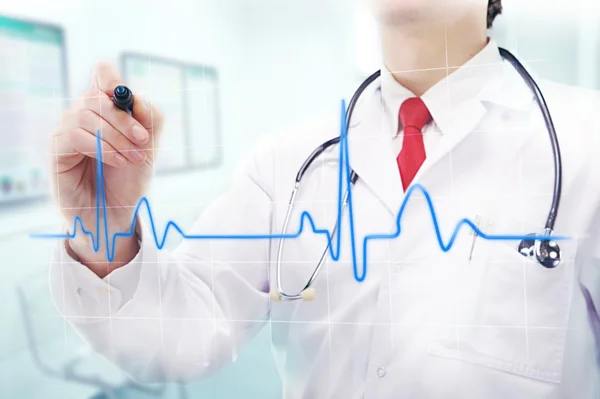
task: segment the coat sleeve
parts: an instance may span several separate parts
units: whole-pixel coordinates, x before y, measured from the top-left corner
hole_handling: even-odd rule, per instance
[[[585,158],[584,179],[580,190],[575,194],[581,203],[590,204],[590,207],[581,207],[582,211],[576,214],[585,220],[587,228],[578,239],[578,249],[576,257],[579,273],[579,288],[585,304],[589,324],[597,347],[600,351],[600,180],[598,178],[598,172],[600,168],[600,159],[597,155],[600,151],[600,124],[597,117],[597,112],[600,108],[600,92],[588,91],[582,97],[579,108],[585,121],[581,131],[586,133],[580,145],[586,149],[581,153],[588,154]],[[598,361],[600,365],[600,353],[598,352]]]
[[[268,271],[270,241],[265,239],[244,240],[200,239],[184,240],[174,252],[158,250],[148,224],[143,222],[147,215],[140,215],[140,251],[132,262],[101,279],[66,253],[64,242],[57,246],[51,266],[50,281],[55,305],[77,332],[98,352],[140,381],[184,381],[198,378],[235,359],[244,343],[261,327],[269,316]],[[257,155],[240,165],[230,190],[205,209],[187,235],[269,234],[271,229],[271,197],[269,193],[272,173],[267,154]],[[158,228],[159,238],[164,231]]]
[[[589,322],[597,347],[600,348],[600,203],[598,203],[589,224],[589,229],[586,234],[582,237],[579,245],[578,262],[580,266],[579,281],[579,286],[585,302]]]

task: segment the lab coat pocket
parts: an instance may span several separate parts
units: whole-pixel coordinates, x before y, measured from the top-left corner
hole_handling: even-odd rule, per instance
[[[560,383],[567,324],[568,320],[574,271],[574,265],[569,246],[563,249],[563,260],[556,269],[546,269],[535,261],[523,256],[517,252],[518,241],[510,242],[478,239],[470,261],[463,262],[457,269],[459,283],[454,293],[455,305],[455,325],[441,326],[438,339],[430,345],[430,354],[436,355],[548,382]]]

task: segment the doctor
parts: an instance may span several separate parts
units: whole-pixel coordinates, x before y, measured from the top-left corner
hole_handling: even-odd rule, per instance
[[[562,262],[556,269],[547,269],[517,253],[517,242],[483,240],[463,229],[450,252],[441,251],[434,236],[430,213],[422,195],[416,194],[406,206],[398,239],[369,242],[367,276],[361,284],[354,279],[347,218],[341,229],[342,249],[338,262],[328,259],[315,285],[314,301],[271,302],[278,240],[186,240],[173,252],[157,251],[144,213],[136,223],[136,237],[118,239],[114,261],[108,264],[105,251],[94,252],[86,235],[59,244],[50,270],[54,301],[69,322],[97,351],[142,381],[198,379],[235,360],[244,346],[260,328],[269,328],[286,398],[600,398],[600,330],[594,302],[600,305],[600,216],[599,97],[595,93],[539,81],[553,116],[563,156],[563,195],[555,231],[572,239],[561,242]],[[350,164],[360,178],[352,190],[356,237],[391,232],[409,184],[420,183],[434,199],[442,235],[447,238],[462,217],[477,220],[482,231],[489,234],[522,234],[541,231],[552,196],[553,171],[552,152],[543,120],[530,91],[509,63],[501,59],[497,45],[486,33],[501,8],[500,0],[373,0],[373,8],[380,23],[384,64],[382,76],[366,91],[356,108],[348,137]],[[132,117],[116,109],[107,95],[121,82],[118,72],[107,64],[98,64],[89,93],[67,113],[53,137],[54,187],[68,230],[79,215],[88,229],[95,229],[95,130],[101,127],[110,233],[129,230],[134,206],[147,189],[154,157],[152,146],[161,133],[162,115],[141,98],[136,99]],[[189,234],[280,234],[297,169],[317,145],[339,134],[339,115],[333,115],[330,122],[285,133],[260,147],[240,167],[230,190],[204,210]],[[309,211],[320,228],[331,228],[337,212],[338,151],[336,146],[322,155],[304,178],[287,231],[298,231],[301,211]],[[327,240],[306,230],[300,238],[286,242],[281,271],[282,284],[289,291],[300,292],[318,261]]]

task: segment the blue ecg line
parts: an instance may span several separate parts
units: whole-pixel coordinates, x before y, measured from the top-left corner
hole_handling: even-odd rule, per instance
[[[94,252],[99,252],[100,224],[101,211],[104,218],[104,235],[108,262],[113,262],[116,239],[120,237],[130,237],[134,235],[136,221],[143,205],[149,216],[150,228],[155,244],[160,251],[164,246],[171,228],[177,231],[183,239],[192,240],[277,240],[296,239],[304,233],[305,223],[309,223],[313,234],[323,234],[329,244],[329,255],[333,261],[338,261],[341,253],[341,234],[336,234],[335,246],[329,229],[318,229],[311,215],[306,210],[301,213],[299,230],[295,233],[286,234],[214,235],[196,235],[184,233],[174,221],[168,221],[160,240],[148,199],[143,196],[136,206],[129,231],[114,233],[111,240],[109,235],[101,145],[101,137],[99,129],[97,133],[96,182],[96,229],[95,233],[86,229],[80,217],[75,217],[72,234],[32,234],[31,238],[60,239],[74,239],[80,227],[81,233],[91,237]],[[338,232],[341,231],[343,216],[343,205],[344,187],[348,188],[347,204],[354,277],[359,283],[365,279],[367,270],[367,252],[368,242],[372,240],[391,240],[399,237],[401,230],[401,218],[414,190],[418,190],[425,196],[439,247],[445,252],[451,249],[460,230],[464,225],[468,225],[480,238],[487,240],[537,240],[548,239],[547,235],[490,235],[483,233],[471,220],[464,218],[458,222],[449,241],[445,244],[441,234],[434,206],[429,194],[423,186],[416,184],[409,187],[397,215],[395,232],[386,234],[375,234],[364,236],[363,243],[362,273],[358,275],[351,182],[351,171],[348,151],[345,101],[342,101],[340,144],[340,160],[337,211]],[[552,236],[552,240],[563,240],[569,237]]]

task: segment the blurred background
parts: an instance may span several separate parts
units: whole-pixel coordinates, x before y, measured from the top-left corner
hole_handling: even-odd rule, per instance
[[[237,361],[213,377],[183,386],[136,386],[115,368],[89,350],[63,321],[52,305],[48,285],[49,258],[55,242],[29,239],[29,233],[57,233],[62,223],[48,195],[47,160],[44,153],[48,137],[66,106],[88,87],[93,66],[100,58],[118,64],[129,86],[158,104],[166,113],[165,131],[150,198],[157,221],[173,219],[186,229],[205,206],[227,188],[234,165],[264,135],[338,110],[340,98],[348,98],[360,80],[380,66],[377,32],[364,0],[314,0],[292,1],[268,0],[171,0],[167,2],[144,0],[24,0],[0,3],[0,314],[3,327],[0,331],[0,396],[7,398],[111,398],[158,398],[215,397],[280,398],[281,380],[274,367],[266,328],[244,351]],[[597,0],[503,0],[505,10],[490,33],[499,43],[515,52],[538,76],[581,87],[600,89],[600,8]],[[175,246],[179,239],[172,235],[167,246]]]

